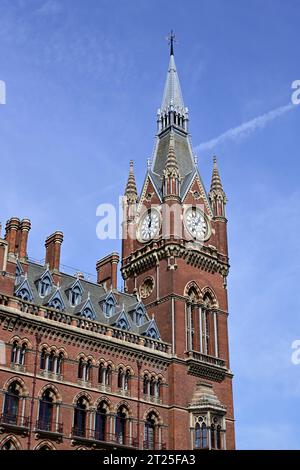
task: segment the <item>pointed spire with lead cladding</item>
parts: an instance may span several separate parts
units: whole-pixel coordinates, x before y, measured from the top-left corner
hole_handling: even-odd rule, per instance
[[[175,37],[172,31],[169,37],[170,49],[170,58],[161,107],[158,111],[157,118],[158,133],[153,156],[153,161],[152,170],[154,178],[162,178],[168,155],[170,136],[170,132],[174,133],[174,149],[180,174],[184,180],[187,176],[190,180],[192,175],[196,171],[191,144],[188,131],[188,110],[184,104],[179,80],[174,57],[174,43]]]
[[[131,160],[130,163],[130,167],[128,179],[125,191],[125,195],[127,198],[127,202],[130,204],[134,204],[137,202],[138,196],[136,183],[134,173],[134,167],[133,160]]]
[[[175,196],[177,199],[180,195],[180,187],[181,179],[178,165],[175,153],[174,140],[174,134],[175,133],[171,132],[170,136],[168,152],[167,158],[165,166],[163,173],[163,194],[164,198],[168,197],[169,198]]]
[[[209,198],[211,203],[214,215],[220,217],[225,217],[225,207],[227,200],[222,184],[218,168],[216,155],[213,158],[213,170],[210,190],[209,194]]]
[[[161,107],[158,111],[158,131],[162,131],[167,127],[171,125],[175,125],[186,131],[188,130],[188,109],[185,107],[182,95],[181,89],[174,58],[174,46],[175,36],[172,30],[169,37],[170,51],[170,55],[168,71],[165,85]]]
[[[179,79],[177,72],[174,56],[174,44],[175,36],[172,30],[169,37],[170,47],[170,55],[168,71],[167,75],[161,107],[161,111],[167,111],[171,109],[174,109],[183,113],[184,114],[186,110],[184,104]]]

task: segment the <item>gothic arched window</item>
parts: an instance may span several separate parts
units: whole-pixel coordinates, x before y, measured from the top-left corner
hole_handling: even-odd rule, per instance
[[[97,440],[104,441],[106,440],[106,435],[107,415],[107,406],[105,402],[101,402],[97,408],[96,412],[95,427],[95,437]]]
[[[17,340],[16,339],[13,343],[11,353],[11,363],[15,363],[17,362],[18,354],[19,345]]]
[[[200,449],[207,449],[208,447],[208,435],[207,428],[205,423],[203,423],[200,425],[197,421],[195,428],[195,448]]]
[[[4,444],[1,446],[1,450],[7,451],[16,450],[17,450],[17,446],[16,445],[13,441],[12,439],[8,439],[10,440],[6,440]]]
[[[149,379],[147,373],[144,377],[143,384],[143,391],[144,395],[148,395],[149,393]]]
[[[39,451],[50,451],[52,450],[50,446],[46,444],[43,445],[38,448]]]
[[[145,424],[144,439],[145,437],[144,445],[144,449],[152,450],[156,448],[157,444],[157,421],[157,416],[152,412],[147,416]]]
[[[216,444],[217,449],[221,449],[222,448],[221,433],[221,426],[219,425],[217,426],[216,437],[216,442],[217,446]]]
[[[91,381],[92,377],[92,362],[90,358],[87,362],[86,367],[86,373],[84,379],[87,381]]]
[[[130,379],[131,375],[129,370],[126,370],[124,381],[124,390],[129,390],[130,384]]]
[[[152,377],[150,381],[150,395],[152,396],[156,395],[155,394],[156,383],[154,377]]]
[[[47,349],[45,348],[43,348],[41,352],[40,361],[40,368],[41,370],[45,370],[46,366],[47,353]]]
[[[115,430],[117,442],[120,444],[126,444],[127,423],[127,411],[124,407],[120,407],[117,412],[115,426]]]
[[[55,356],[55,352],[52,350],[50,353],[48,360],[48,371],[53,372],[54,370]]]
[[[112,376],[112,366],[110,365],[107,366],[106,374],[106,378],[105,385],[110,386],[111,386]]]
[[[86,433],[87,412],[87,408],[88,404],[87,399],[84,397],[80,397],[77,401],[74,412],[74,433],[76,436],[85,437]]]
[[[4,417],[7,423],[16,425],[18,422],[19,409],[20,397],[20,386],[18,382],[14,382],[9,385],[7,392],[5,393],[4,404]]]
[[[63,352],[60,352],[57,358],[56,367],[56,374],[61,374],[62,372],[62,367],[64,356]]]
[[[213,424],[212,423],[210,431],[211,437],[211,448],[214,449],[215,449],[216,445],[215,432],[215,425]]]
[[[84,366],[84,359],[82,358],[79,359],[78,370],[78,377],[79,379],[83,379],[84,377],[83,378]]]
[[[48,431],[52,431],[53,419],[53,392],[49,389],[47,389],[43,394],[41,399],[40,402],[39,409],[38,428],[42,430]]]
[[[162,380],[160,379],[159,378],[156,384],[156,394],[155,394],[157,398],[160,398],[161,394],[161,388]]]
[[[106,374],[106,370],[104,364],[102,363],[100,363],[98,371],[98,383],[105,385]]]
[[[118,373],[118,388],[121,389],[123,388],[123,384],[124,372],[123,368],[120,367]]]
[[[22,365],[24,365],[25,361],[25,356],[27,347],[26,343],[23,343],[20,350],[19,364]]]

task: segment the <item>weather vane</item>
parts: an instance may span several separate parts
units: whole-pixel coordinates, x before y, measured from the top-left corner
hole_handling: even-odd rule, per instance
[[[168,42],[168,43],[170,46],[170,55],[174,55],[174,43],[177,43],[176,37],[172,29],[171,31],[167,38]]]

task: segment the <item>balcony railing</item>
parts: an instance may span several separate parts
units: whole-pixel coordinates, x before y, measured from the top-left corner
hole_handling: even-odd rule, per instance
[[[17,415],[11,415],[6,413],[2,413],[0,416],[0,424],[4,426],[10,426],[22,428],[29,428],[29,418],[25,416]]]
[[[63,434],[63,424],[61,423],[57,423],[49,421],[38,419],[36,422],[36,431],[47,433],[52,433]]]
[[[225,367],[225,361],[222,359],[212,356],[201,353],[197,351],[192,350],[187,352],[188,358],[189,358],[208,364],[221,367]]]
[[[166,444],[164,443],[158,442],[144,441],[143,444],[143,449],[146,450],[166,450]]]
[[[118,445],[128,447],[136,447],[138,446],[136,438],[130,436],[113,434],[104,432],[101,430],[96,430],[74,427],[72,429],[72,438],[77,439],[90,440],[88,441],[95,442],[104,443]]]

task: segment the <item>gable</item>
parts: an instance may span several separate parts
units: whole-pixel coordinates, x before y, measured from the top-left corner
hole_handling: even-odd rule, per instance
[[[206,213],[212,218],[213,216],[212,210],[210,205],[209,200],[202,181],[198,171],[198,169],[194,174],[192,178],[188,183],[186,187],[182,196],[182,203],[191,205],[193,204],[197,205],[198,204],[203,204]]]

